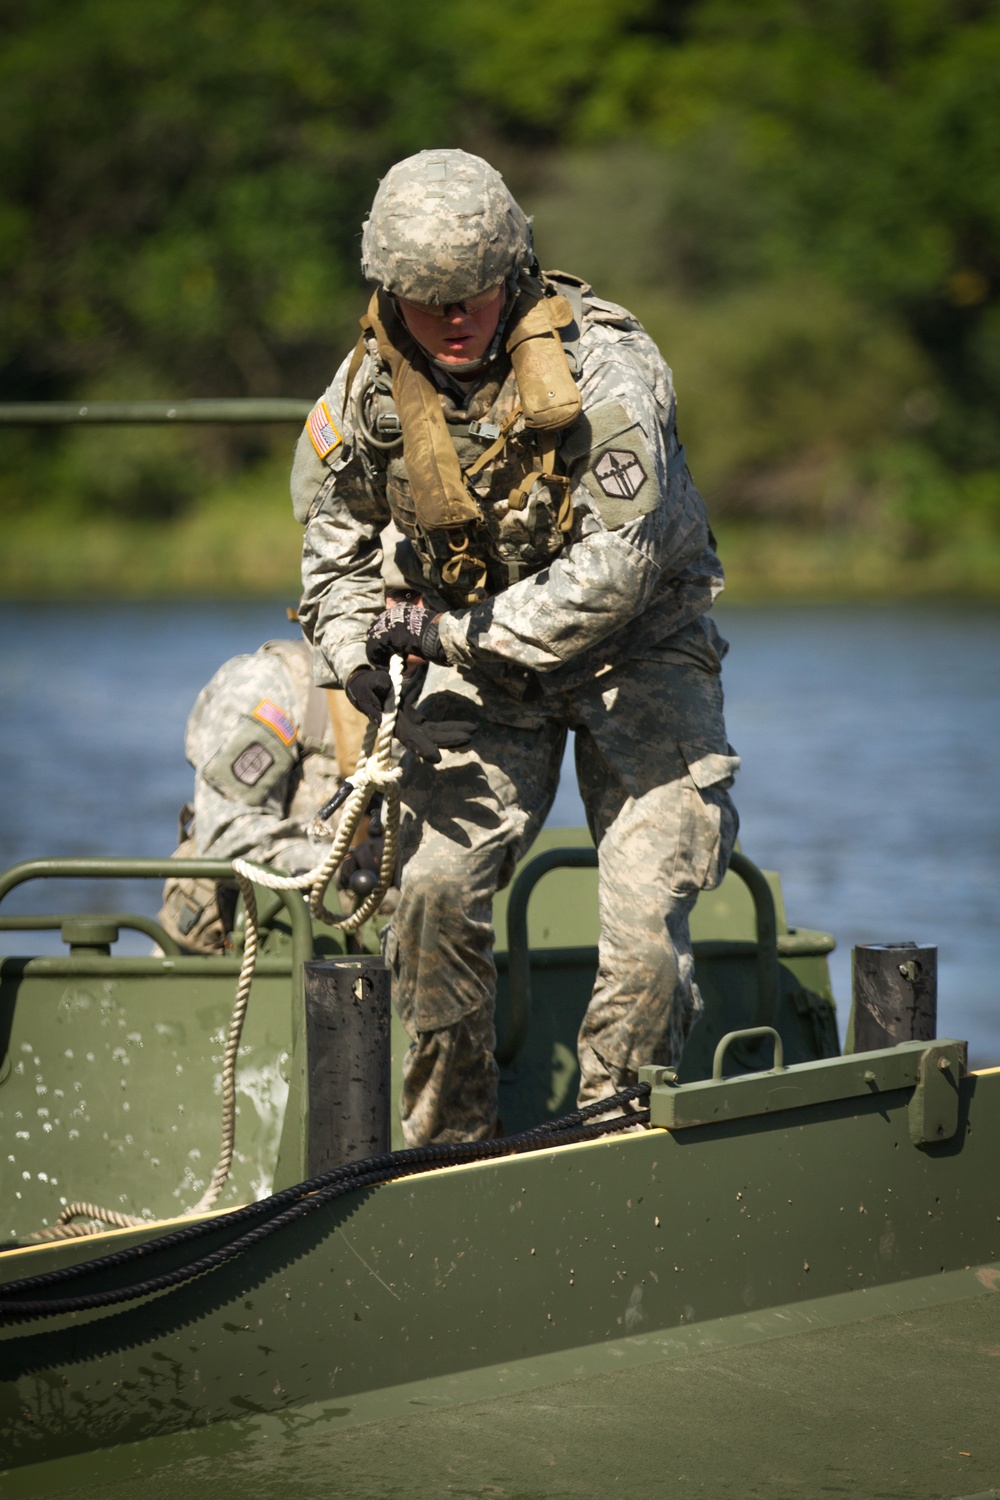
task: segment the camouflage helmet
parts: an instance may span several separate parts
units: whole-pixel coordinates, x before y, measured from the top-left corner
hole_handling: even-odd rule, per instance
[[[457,149],[425,150],[394,165],[380,183],[362,234],[362,274],[380,284],[390,293],[423,302],[446,304],[474,295],[508,278],[522,267],[530,267],[534,261],[530,224],[499,175],[485,160]]]

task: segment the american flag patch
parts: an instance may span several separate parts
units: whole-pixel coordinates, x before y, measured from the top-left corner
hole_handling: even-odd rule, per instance
[[[313,446],[319,458],[324,459],[342,442],[342,438],[333,424],[325,401],[320,400],[309,415],[306,426]]]
[[[297,727],[279,707],[269,700],[264,699],[253,712],[254,717],[271,728],[287,746],[295,740],[297,733]]]

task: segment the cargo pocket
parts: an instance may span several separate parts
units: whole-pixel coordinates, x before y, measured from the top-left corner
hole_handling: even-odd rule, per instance
[[[687,767],[687,774],[682,783],[679,835],[670,887],[675,895],[690,895],[715,888],[725,873],[738,831],[738,815],[728,792],[741,762],[730,747],[722,754],[688,743],[681,743],[679,748]]]

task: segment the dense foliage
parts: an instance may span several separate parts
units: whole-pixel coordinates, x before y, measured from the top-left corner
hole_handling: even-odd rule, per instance
[[[428,144],[459,144],[493,158],[535,218],[542,260],[584,273],[643,315],[678,371],[686,439],[716,517],[867,533],[896,558],[916,558],[954,543],[1000,546],[1000,8],[989,0],[571,0],[441,0],[420,9],[401,0],[144,0],[37,0],[29,9],[6,2],[0,15],[0,398],[316,393],[349,343],[365,294],[356,269],[360,222],[380,172],[395,158]],[[0,454],[0,507],[76,515],[173,516],[290,437],[217,432],[6,434]]]

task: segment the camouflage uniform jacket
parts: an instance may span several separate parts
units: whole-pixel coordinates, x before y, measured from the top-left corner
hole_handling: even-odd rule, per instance
[[[569,534],[553,524],[555,502],[541,493],[533,515],[507,509],[506,497],[528,469],[540,467],[533,455],[534,435],[515,422],[506,448],[473,481],[507,583],[480,604],[455,605],[415,532],[407,505],[405,460],[401,452],[371,438],[379,410],[392,405],[384,370],[370,345],[348,392],[344,392],[351,361],[345,360],[299,439],[292,476],[293,508],[305,528],[301,621],[317,652],[320,681],[343,684],[353,669],[364,663],[367,626],[383,607],[379,534],[391,516],[412,541],[418,573],[412,580],[430,603],[446,611],[439,636],[451,663],[491,678],[518,698],[531,689],[535,672],[568,686],[676,636],[679,650],[718,671],[718,660],[700,623],[723,584],[702,500],[687,469],[676,431],[676,405],[671,373],[651,339],[631,314],[578,283],[582,305],[575,360],[584,409],[561,433],[556,467],[569,478],[573,507]],[[441,376],[441,401],[463,470],[482,453],[518,398],[505,354],[495,360],[472,393]]]
[[[318,809],[332,796],[340,781],[324,694],[311,683],[310,650],[304,641],[270,641],[253,654],[235,657],[223,664],[200,693],[187,723],[185,753],[196,771],[193,830],[197,855],[218,858],[247,856],[297,875],[313,867],[329,847],[309,840],[308,827]]]

